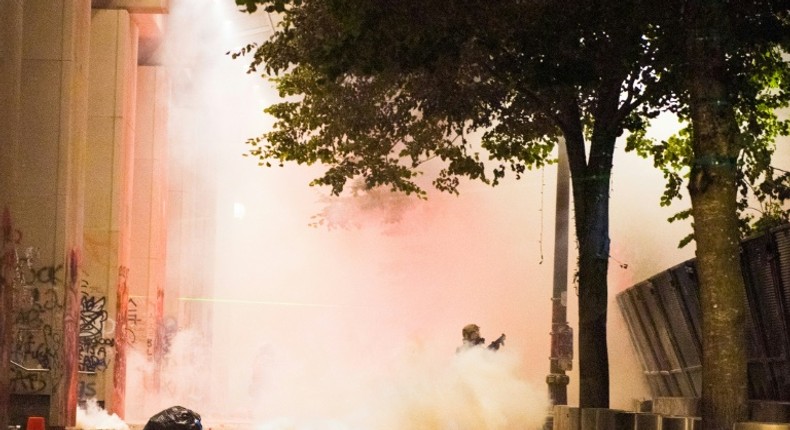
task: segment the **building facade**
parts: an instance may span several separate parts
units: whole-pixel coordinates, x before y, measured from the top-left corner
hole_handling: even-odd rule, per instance
[[[185,164],[171,165],[168,151],[169,72],[153,58],[165,34],[169,0],[0,0],[0,200],[3,255],[0,294],[0,429],[31,415],[45,416],[48,427],[73,427],[79,402],[95,398],[106,410],[123,418],[130,400],[127,391],[127,360],[130,354],[139,354],[154,364],[142,377],[144,391],[156,392],[159,381],[157,362],[162,356],[168,327],[189,318],[175,300],[183,276],[178,267],[180,257],[168,243],[189,234],[188,228],[173,232],[172,219],[189,222],[194,199],[179,179]]]

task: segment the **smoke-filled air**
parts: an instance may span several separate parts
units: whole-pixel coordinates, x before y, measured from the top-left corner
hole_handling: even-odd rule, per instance
[[[254,159],[245,157],[245,140],[265,132],[272,122],[261,110],[278,99],[267,79],[245,73],[248,59],[232,60],[226,52],[269,36],[278,19],[260,11],[252,16],[239,13],[230,0],[173,0],[164,44],[157,53],[157,61],[171,70],[170,159],[186,164],[180,180],[187,181],[206,204],[197,210],[205,223],[205,234],[180,239],[181,255],[200,255],[183,268],[204,273],[201,286],[185,285],[176,293],[165,290],[183,314],[205,316],[200,321],[180,320],[163,362],[160,393],[141,393],[147,363],[143,357],[129,356],[126,422],[141,423],[164,408],[179,404],[202,414],[205,428],[238,427],[270,429],[540,429],[547,416],[552,281],[554,246],[556,168],[552,166],[527,172],[520,181],[510,178],[494,188],[475,182],[463,182],[458,196],[431,191],[426,200],[348,185],[347,196],[329,197],[328,190],[307,185],[322,172],[322,166],[259,167]],[[692,247],[678,251],[677,244],[690,230],[687,224],[670,225],[665,220],[679,208],[659,208],[663,180],[647,161],[619,151],[615,158],[612,185],[610,295],[692,256]],[[612,407],[631,408],[631,401],[648,395],[618,309],[611,300],[609,341],[612,372]],[[506,333],[505,345],[495,352],[482,348],[456,354],[464,325],[475,322],[488,342]],[[576,328],[575,241],[570,233],[568,312],[570,325]],[[578,403],[577,357],[567,395],[571,405]],[[424,181],[428,190],[434,166],[426,166]]]

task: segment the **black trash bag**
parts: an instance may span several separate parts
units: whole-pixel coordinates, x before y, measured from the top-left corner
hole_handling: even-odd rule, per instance
[[[149,419],[143,430],[202,430],[201,418],[199,414],[191,410],[181,406],[173,406],[156,414]]]

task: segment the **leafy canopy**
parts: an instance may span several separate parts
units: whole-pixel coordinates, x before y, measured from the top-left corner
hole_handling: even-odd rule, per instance
[[[790,28],[788,9],[779,1],[734,2],[728,4],[728,25],[732,30],[723,40],[726,53],[728,86],[731,90],[727,101],[734,107],[739,129],[736,156],[728,160],[694,160],[691,143],[693,128],[690,124],[690,100],[682,79],[686,65],[682,60],[682,56],[661,58],[667,71],[676,76],[665,81],[674,83],[669,89],[677,103],[666,104],[664,109],[675,114],[685,127],[665,141],[658,142],[646,137],[646,124],[639,124],[628,137],[626,149],[635,151],[643,156],[653,158],[655,166],[661,170],[667,181],[661,204],[665,206],[682,197],[682,186],[687,180],[693,163],[735,163],[739,185],[738,206],[741,217],[741,229],[743,236],[790,220],[790,209],[784,204],[790,196],[790,173],[772,165],[778,137],[790,135],[790,120],[785,109],[790,103]],[[659,15],[659,23],[666,33],[662,40],[681,40],[684,33],[683,22],[670,14]],[[689,218],[691,210],[685,210],[672,217],[670,221]],[[681,243],[682,247],[694,237],[688,236]],[[761,208],[751,207],[756,202]]]
[[[597,130],[611,142],[590,150],[607,152],[623,129],[636,127],[657,113],[646,108],[632,115],[636,107],[651,99],[658,106],[665,97],[657,91],[645,91],[659,80],[660,75],[649,67],[659,45],[651,43],[646,17],[638,2],[619,2],[605,6],[583,3],[562,9],[542,1],[403,1],[334,0],[319,2],[254,2],[285,11],[277,33],[259,46],[252,43],[231,55],[253,54],[249,72],[277,76],[273,79],[285,101],[265,110],[277,119],[273,131],[249,141],[253,148],[249,154],[268,167],[272,162],[323,163],[329,166],[326,174],[312,183],[329,186],[338,195],[347,180],[361,176],[370,187],[388,185],[395,190],[422,195],[424,191],[414,182],[419,166],[438,158],[445,163],[433,183],[440,190],[457,192],[460,175],[495,185],[509,170],[518,176],[527,169],[552,162],[551,152],[560,134],[578,133],[577,158],[586,162],[584,138],[592,139]],[[490,159],[501,160],[488,170],[476,148],[470,144],[469,134],[481,131],[483,146]],[[236,0],[249,11],[254,10],[247,1]],[[612,166],[601,163],[604,173]]]

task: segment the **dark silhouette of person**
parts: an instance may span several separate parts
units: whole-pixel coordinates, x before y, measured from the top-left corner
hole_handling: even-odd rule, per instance
[[[485,339],[480,334],[480,327],[475,324],[469,324],[462,328],[462,339],[463,341],[462,345],[457,348],[456,352],[458,353],[467,350],[476,346],[485,344]],[[488,349],[495,351],[504,345],[505,334],[503,334],[489,345],[488,344]]]

